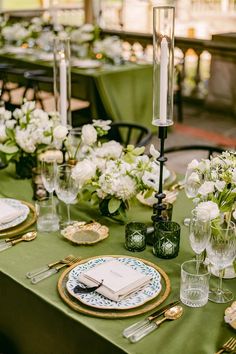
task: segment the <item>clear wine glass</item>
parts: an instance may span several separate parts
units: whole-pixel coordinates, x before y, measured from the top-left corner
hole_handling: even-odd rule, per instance
[[[68,155],[69,160],[77,160],[78,158],[78,154],[81,142],[81,129],[79,126],[78,128],[74,128],[70,129],[67,139],[66,143],[66,147]]]
[[[41,171],[41,175],[44,187],[49,192],[52,203],[53,205],[53,193],[55,189],[56,178],[57,172],[57,165],[56,160],[52,159],[44,159],[46,160],[42,160]]]
[[[200,187],[200,183],[197,183],[195,179],[190,177],[192,174],[193,172],[190,168],[188,171],[187,169],[185,176],[185,180],[184,187],[186,195],[189,198],[195,198],[197,196],[199,187]]]
[[[234,261],[236,254],[236,241],[235,224],[232,222],[224,223],[223,224],[211,227],[211,235],[207,244],[206,248],[207,252],[207,256],[211,264],[216,267],[219,273],[219,281],[217,289],[211,289],[209,295],[209,300],[216,303],[227,303],[233,299],[233,295],[231,291],[227,289],[222,289],[222,280],[224,273],[224,268],[228,267]]]
[[[56,205],[53,197],[53,193],[55,189],[56,178],[57,170],[57,164],[55,159],[43,159],[41,165],[41,175],[43,184],[46,190],[49,192],[51,204],[51,212],[48,216],[51,221],[52,226],[51,227],[51,231],[55,231],[55,225],[58,225],[59,228],[59,218],[57,214],[56,207]],[[50,228],[49,226],[49,230],[50,232]]]
[[[62,226],[67,226],[72,224],[76,221],[71,221],[70,210],[70,204],[72,204],[75,200],[77,196],[78,192],[78,186],[72,175],[72,173],[74,166],[73,166],[69,164],[64,164],[57,167],[57,175],[55,187],[56,192],[59,199],[65,203],[66,203],[67,207],[67,222]]]
[[[205,212],[199,216],[197,210],[193,208],[192,212],[192,216],[189,227],[189,238],[191,246],[196,255],[196,259],[199,263],[202,259],[202,254],[204,250],[205,250],[211,234],[211,226],[210,215],[207,211],[203,211]]]

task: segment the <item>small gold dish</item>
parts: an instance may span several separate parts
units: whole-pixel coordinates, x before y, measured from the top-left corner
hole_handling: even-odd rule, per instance
[[[101,241],[105,239],[109,236],[109,228],[95,221],[87,223],[85,222],[77,222],[67,227],[63,230],[62,229],[61,233],[64,237],[72,242],[77,244],[90,245],[94,244]]]

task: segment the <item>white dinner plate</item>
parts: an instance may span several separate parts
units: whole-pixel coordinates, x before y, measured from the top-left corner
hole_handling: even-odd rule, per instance
[[[16,226],[20,224],[24,221],[25,221],[30,211],[29,207],[18,200],[9,198],[1,198],[1,201],[7,204],[12,207],[16,208],[16,209],[21,211],[21,215],[9,222],[8,223],[0,224],[0,231],[5,230],[12,227]]]
[[[99,257],[88,261],[88,262],[80,264],[74,268],[70,271],[68,280],[66,284],[67,291],[74,297],[81,302],[88,306],[94,307],[99,309],[114,310],[122,310],[135,308],[140,306],[154,298],[160,293],[161,289],[161,276],[157,270],[152,267],[147,265],[138,259],[126,257],[113,258],[111,257]],[[111,259],[115,259],[124,264],[146,275],[151,275],[152,278],[147,286],[135,292],[128,297],[122,300],[116,302],[111,300],[96,292],[89,293],[85,294],[79,294],[74,292],[74,288],[79,284],[78,278],[80,274],[98,265],[111,260]]]

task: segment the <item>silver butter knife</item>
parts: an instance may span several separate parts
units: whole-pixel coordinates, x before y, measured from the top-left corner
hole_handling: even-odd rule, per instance
[[[137,331],[143,327],[149,324],[153,320],[160,316],[168,309],[180,303],[179,299],[175,301],[170,303],[162,307],[161,308],[150,315],[143,320],[139,321],[128,327],[123,331],[123,335],[125,338],[129,338],[131,336]]]

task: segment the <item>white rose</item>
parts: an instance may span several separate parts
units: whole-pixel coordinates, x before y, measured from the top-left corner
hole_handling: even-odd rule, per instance
[[[20,111],[22,110],[18,108],[14,110],[13,115],[15,119],[19,119],[22,118],[23,114],[24,115],[22,111]]]
[[[234,168],[232,172],[232,180],[235,184],[236,182],[236,168]]]
[[[236,221],[236,209],[235,209],[232,215],[233,215],[233,217]]]
[[[90,145],[94,144],[97,140],[97,132],[95,128],[91,124],[87,124],[82,127],[82,140],[85,145]]]
[[[21,108],[23,113],[25,114],[30,111],[30,112],[34,110],[35,108],[35,102],[33,101],[27,101],[23,104],[22,108]]]
[[[220,215],[219,207],[218,206],[215,202],[209,201],[205,202],[202,202],[197,205],[195,209],[197,214],[197,218],[199,218],[199,220],[206,221],[207,219],[212,220],[216,218]]]
[[[68,134],[68,130],[67,127],[60,125],[58,125],[58,126],[54,128],[53,133],[53,137],[58,140],[64,140],[67,134]]]
[[[200,179],[198,173],[194,172],[191,173],[191,174],[187,179],[186,183],[189,184],[196,184],[200,183]]]
[[[226,185],[226,182],[224,181],[216,181],[215,183],[215,187],[218,191],[222,192]]]
[[[87,182],[96,175],[96,165],[91,161],[87,159],[86,159],[77,163],[73,170],[72,175],[72,176],[76,181],[78,184],[80,188]]]
[[[6,123],[6,127],[9,129],[13,129],[16,123],[16,120],[12,119],[11,120],[7,120]]]
[[[4,125],[0,125],[0,143],[3,143],[7,140],[6,129]]]
[[[204,182],[200,188],[199,187],[198,193],[202,195],[203,196],[205,196],[211,193],[213,193],[214,189],[214,182],[213,182],[208,181]]]
[[[199,164],[199,162],[195,159],[194,159],[188,164],[187,169],[192,169],[190,170],[197,168]]]

